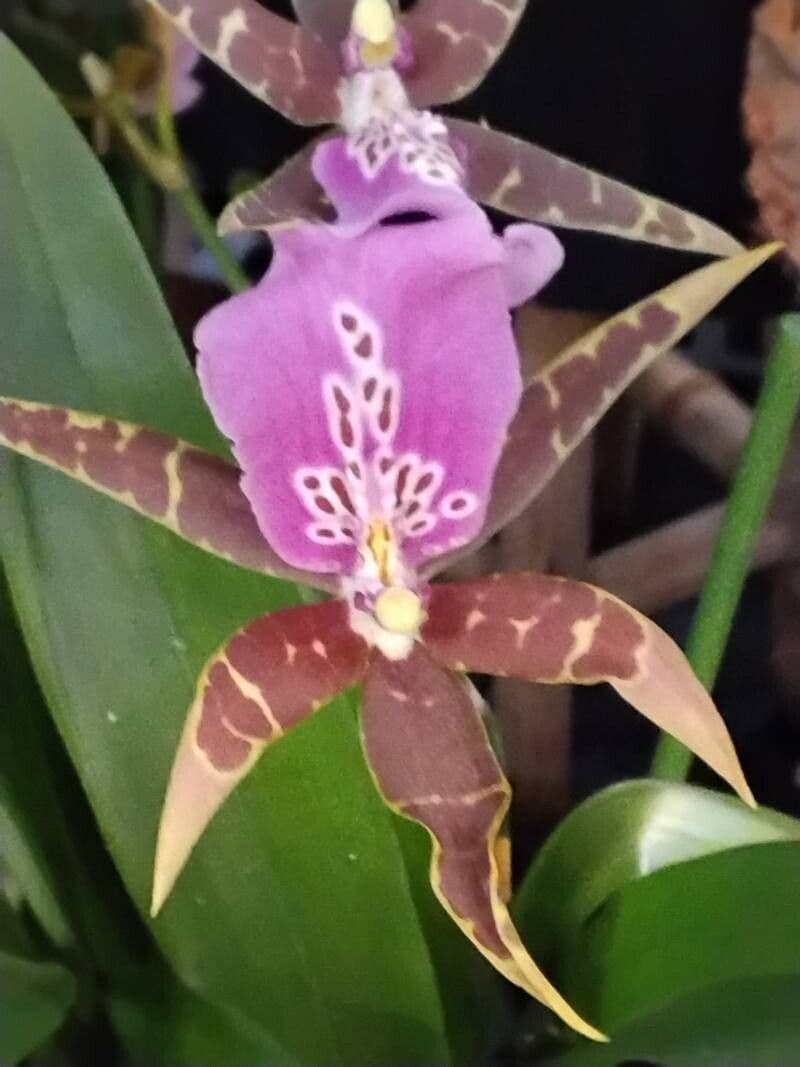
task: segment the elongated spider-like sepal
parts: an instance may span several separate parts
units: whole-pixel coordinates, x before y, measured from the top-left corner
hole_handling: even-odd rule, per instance
[[[695,752],[752,806],[753,800],[724,721],[679,648],[658,626],[617,598],[586,583],[534,573],[499,574],[460,583],[434,585],[422,638],[437,661],[448,667],[545,683],[593,684],[608,681],[633,707]]]
[[[603,1035],[580,1017],[545,977],[523,946],[502,898],[506,859],[499,832],[510,802],[510,790],[495,757],[476,706],[465,681],[439,667],[419,644],[407,659],[393,663],[376,652],[366,675],[362,713],[363,745],[377,786],[389,806],[399,814],[426,827],[433,840],[430,882],[441,904],[476,947],[501,974],[555,1011],[566,1023],[587,1037],[602,1040]]]
[[[367,644],[349,629],[346,604],[336,601],[297,607],[262,616],[239,630],[211,657],[201,674],[173,764],[158,833],[151,912],[158,913],[198,839],[224,800],[253,767],[263,750],[363,675],[367,660]]]

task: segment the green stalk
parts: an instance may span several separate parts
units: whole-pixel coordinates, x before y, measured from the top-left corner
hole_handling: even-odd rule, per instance
[[[766,367],[763,385],[755,408],[752,426],[741,455],[711,561],[686,647],[687,657],[700,681],[710,690],[714,684],[731,631],[735,613],[749,569],[759,529],[766,514],[800,402],[800,314],[786,314],[779,321],[778,330]],[[651,766],[653,776],[679,781],[687,779],[693,754],[671,736],[661,735]]]
[[[81,70],[102,112],[123,137],[135,159],[154,182],[167,192],[176,196],[193,228],[216,261],[224,282],[232,292],[241,292],[249,287],[249,279],[216,230],[216,226],[191,182],[177,135],[171,100],[171,56],[166,56],[158,91],[156,122],[158,144],[154,143],[131,110],[128,98],[116,90],[113,71],[108,64],[92,53],[86,53],[81,60]]]
[[[172,109],[171,94],[170,64],[166,63],[163,77],[159,86],[156,122],[160,147],[164,157],[170,161],[180,173],[182,180],[170,189],[178,199],[191,225],[205,246],[214,257],[226,286],[233,292],[240,292],[248,288],[250,284],[248,277],[217,232],[215,222],[209,214],[189,178],[178,137]]]

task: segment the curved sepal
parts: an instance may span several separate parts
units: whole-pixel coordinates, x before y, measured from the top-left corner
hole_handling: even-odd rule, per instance
[[[217,226],[219,233],[224,235],[241,231],[278,229],[304,222],[334,222],[335,212],[312,171],[312,158],[321,139],[315,139],[286,161],[266,179],[231,200],[220,215]]]
[[[278,611],[253,621],[234,634],[210,659],[201,674],[174,760],[158,832],[153,884],[152,915],[158,913],[202,832],[231,791],[251,769],[265,748],[362,676],[367,664],[367,644],[349,628],[347,606],[339,600]]]
[[[434,585],[422,637],[437,662],[449,668],[549,683],[595,684],[608,681],[633,707],[696,753],[750,805],[755,805],[726,727],[711,698],[695,676],[681,650],[658,626],[617,598],[586,583],[534,573],[509,573],[449,584]]]
[[[330,589],[331,579],[290,567],[277,555],[260,532],[248,501],[239,486],[241,473],[237,467],[182,440],[148,428],[98,415],[31,401],[0,397],[0,443],[20,454],[51,467],[142,514],[203,549],[244,567]]]
[[[436,665],[419,644],[405,661],[390,661],[375,652],[365,679],[362,713],[362,736],[366,757],[380,792],[393,811],[426,827],[433,840],[430,880],[439,901],[466,935],[501,974],[557,1013],[566,1023],[587,1037],[602,1040],[604,1036],[579,1017],[541,972],[522,945],[501,896],[505,849],[497,836],[510,802],[510,789],[495,758],[478,711],[464,682]]]
[[[600,232],[620,237],[679,249],[726,256],[742,251],[742,245],[719,227],[696,215],[513,136],[465,120],[447,119],[447,125],[466,148],[469,157],[468,190],[480,202],[517,217],[549,225]]]
[[[435,560],[428,573],[437,573],[457,558],[470,554],[519,514],[540,493],[564,461],[585,438],[616,399],[660,355],[672,347],[743,280],[782,246],[774,242],[700,268],[603,323],[569,346],[530,381],[508,433],[504,450],[496,469],[486,519],[479,536],[461,550]]]
[[[463,98],[481,82],[504,50],[524,11],[527,0],[418,0],[414,6],[403,19],[403,25],[409,34],[413,45],[414,63],[403,79],[411,100],[418,107],[450,102]]]
[[[200,51],[256,96],[296,123],[303,125],[316,125],[337,121],[341,112],[337,91],[340,75],[338,55],[307,29],[272,13],[253,0],[148,0],[174,23]]]

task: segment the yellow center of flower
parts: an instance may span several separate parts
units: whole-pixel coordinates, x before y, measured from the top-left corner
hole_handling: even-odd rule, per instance
[[[397,548],[395,538],[390,526],[384,519],[374,519],[369,526],[366,540],[367,546],[376,563],[381,582],[386,585],[390,585],[393,581],[397,566]]]
[[[395,18],[391,3],[387,0],[357,0],[353,10],[351,26],[354,32],[365,41],[372,45],[383,45],[391,43],[394,37],[396,25]]]
[[[416,634],[424,619],[424,611],[420,597],[410,590],[402,587],[395,587],[384,590],[378,597],[375,603],[374,613],[379,624],[385,629],[397,634],[410,635]]]

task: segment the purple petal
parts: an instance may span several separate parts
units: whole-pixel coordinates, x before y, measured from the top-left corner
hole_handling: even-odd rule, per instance
[[[357,134],[326,140],[317,147],[312,162],[313,173],[336,210],[338,231],[344,235],[356,235],[392,216],[410,213],[420,213],[436,218],[443,218],[473,207],[461,186],[463,169],[458,155],[449,142],[446,128],[439,118],[429,113],[408,112],[402,115],[374,121]]]
[[[192,76],[200,56],[199,52],[183,35],[176,35],[175,48],[172,60],[172,71],[171,97],[173,111],[178,114],[192,106],[201,96],[203,89],[203,85]]]
[[[244,473],[243,486],[262,529],[281,556],[295,565],[344,575],[353,574],[368,525],[377,517],[386,520],[409,566],[475,536],[482,522],[493,471],[522,387],[508,309],[508,292],[526,298],[520,286],[523,240],[514,235],[514,284],[510,284],[505,243],[494,236],[482,211],[466,202],[460,214],[429,222],[378,227],[348,239],[335,227],[302,225],[275,235],[275,258],[267,277],[251,291],[233,298],[209,314],[198,327],[199,371],[205,395],[221,428],[231,438]],[[539,242],[528,242],[530,257],[538,256]]]
[[[562,266],[564,258],[563,246],[552,232],[542,227],[525,224],[514,224],[505,229],[503,236],[507,257],[506,281],[508,304],[513,307],[523,303],[533,294],[543,289]]]

